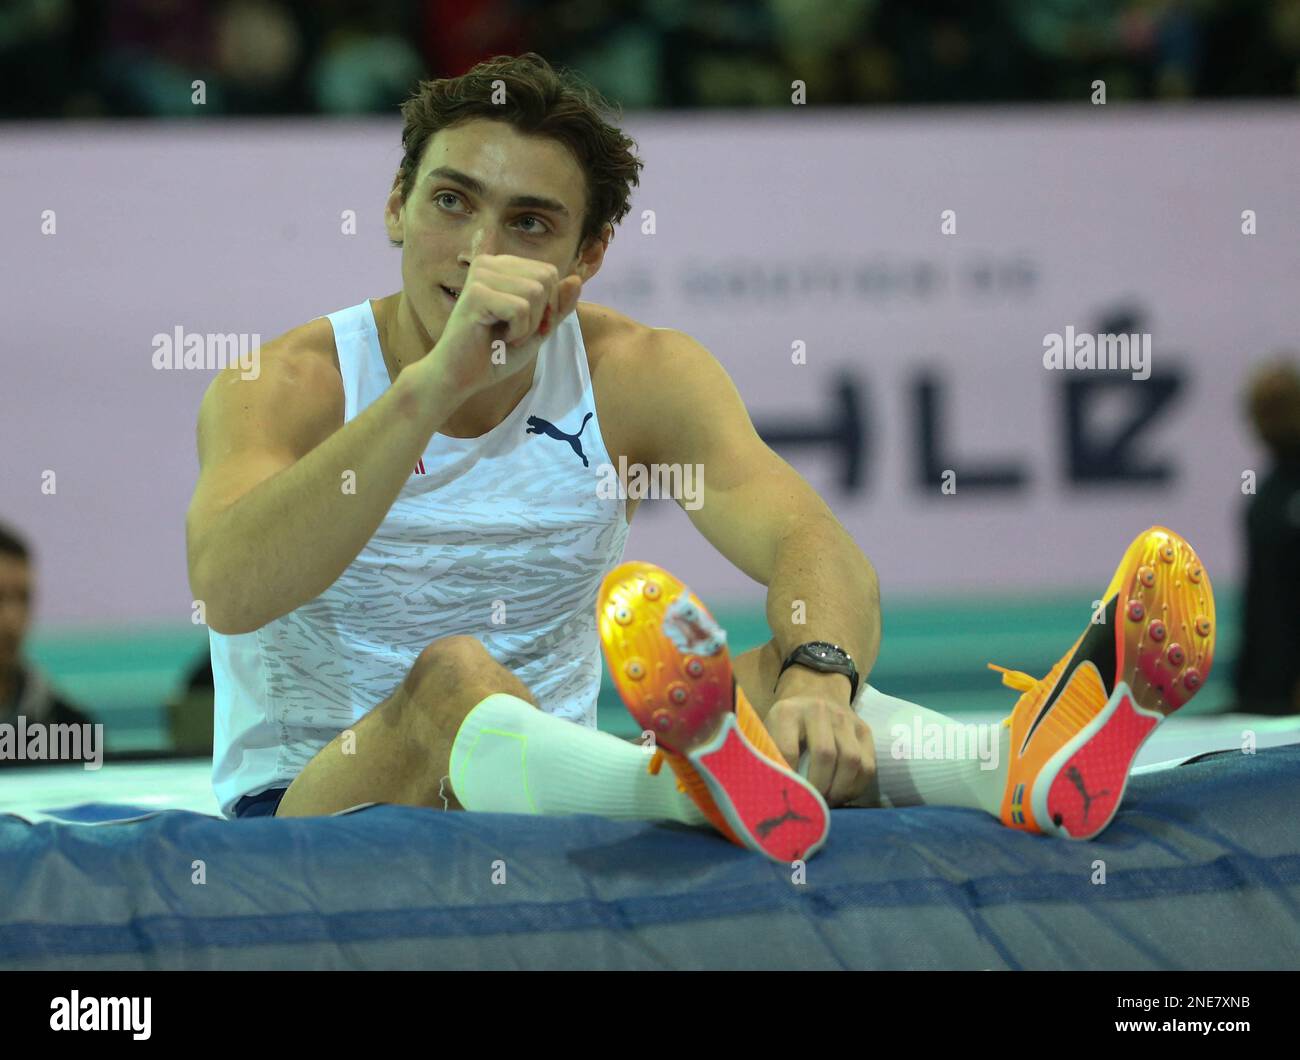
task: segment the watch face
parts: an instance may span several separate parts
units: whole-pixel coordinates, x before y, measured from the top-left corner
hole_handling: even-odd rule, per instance
[[[836,649],[830,645],[817,644],[808,646],[808,652],[821,660],[827,662],[844,663],[846,660],[844,653]]]

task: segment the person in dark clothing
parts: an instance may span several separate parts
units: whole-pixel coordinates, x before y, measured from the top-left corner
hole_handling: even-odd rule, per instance
[[[1245,510],[1246,574],[1243,604],[1242,636],[1235,677],[1238,711],[1276,715],[1300,714],[1300,374],[1293,363],[1283,363],[1261,370],[1252,379],[1246,395],[1250,420],[1274,462]]]
[[[30,549],[18,534],[0,524],[0,724],[16,725],[20,716],[29,724],[94,724],[91,718],[55,691],[40,670],[23,658],[23,645],[29,624],[33,592],[33,579]],[[0,756],[0,766],[23,764],[22,761]]]

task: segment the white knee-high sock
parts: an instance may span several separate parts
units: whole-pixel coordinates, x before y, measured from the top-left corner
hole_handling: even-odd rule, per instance
[[[514,695],[496,693],[478,703],[460,725],[450,754],[450,785],[459,803],[469,811],[555,815],[585,813],[620,819],[671,820],[693,825],[706,825],[708,821],[689,796],[676,790],[676,776],[666,762],[657,776],[647,773],[650,756],[642,747],[603,732],[547,714]]]
[[[999,724],[977,726],[962,722],[910,702],[884,694],[867,684],[860,690],[853,709],[872,730],[882,806],[889,807],[920,805],[946,805],[979,808],[998,817],[1005,790],[1011,731]]]

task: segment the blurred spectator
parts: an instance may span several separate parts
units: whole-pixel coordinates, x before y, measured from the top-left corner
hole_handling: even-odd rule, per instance
[[[20,715],[29,724],[89,724],[93,720],[56,693],[41,672],[23,658],[23,647],[29,625],[34,586],[30,551],[27,544],[13,531],[0,525],[0,724],[17,725]],[[0,758],[0,767],[23,763],[18,760]]]
[[[171,749],[179,755],[211,756],[213,748],[214,702],[214,683],[210,653],[206,652],[187,674],[184,689],[169,699],[166,706]]]
[[[657,4],[645,4],[638,0],[572,0],[566,3],[524,3],[532,12],[528,49],[548,48],[555,64],[572,67],[609,97],[628,109],[663,105],[666,98],[664,76],[670,58],[675,59],[679,69],[686,65],[685,56],[667,53],[677,39],[673,33],[695,13],[705,22],[721,0],[665,0]]]
[[[1294,363],[1284,363],[1257,372],[1249,385],[1247,400],[1251,422],[1274,463],[1260,479],[1245,512],[1246,570],[1242,623],[1242,641],[1237,662],[1236,683],[1239,711],[1268,714],[1300,714],[1300,374]]]
[[[410,5],[389,2],[345,3],[336,1],[330,7],[329,29],[311,72],[312,90],[319,110],[327,113],[352,114],[395,111],[424,73],[424,63],[413,45],[415,22],[405,14]],[[483,2],[460,6],[487,7]]]
[[[100,87],[110,113],[134,116],[195,116],[193,81],[201,79],[210,90],[215,86],[215,49],[214,6],[194,0],[119,0],[104,9],[102,60],[99,67]]]
[[[215,53],[217,72],[218,103],[223,110],[234,113],[273,113],[304,108],[305,101],[297,87],[305,63],[303,41],[294,18],[284,6],[262,0],[237,0],[224,6],[217,19]]]
[[[531,34],[525,32],[528,19],[535,14],[541,22],[554,16],[557,5],[536,0],[421,0],[414,33],[428,70],[437,72],[432,76],[460,76],[480,61],[499,54],[518,54],[529,50]]]

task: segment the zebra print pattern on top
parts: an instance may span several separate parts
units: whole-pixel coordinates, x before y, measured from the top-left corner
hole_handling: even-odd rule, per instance
[[[215,690],[214,789],[225,816],[241,796],[288,784],[323,746],[394,692],[425,645],[444,637],[463,633],[478,638],[493,658],[516,674],[548,713],[594,727],[601,666],[594,607],[603,575],[621,561],[628,531],[623,500],[597,497],[598,467],[612,462],[601,437],[582,336],[575,312],[541,345],[531,391],[500,425],[478,439],[435,435],[385,518],[356,559],[322,595],[252,633],[232,636],[210,632]],[[369,301],[331,315],[345,391],[345,422],[356,417],[390,385]]]

